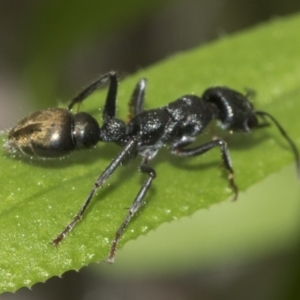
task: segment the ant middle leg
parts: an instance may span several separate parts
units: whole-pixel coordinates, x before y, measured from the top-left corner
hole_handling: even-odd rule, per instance
[[[146,173],[148,174],[148,178],[143,184],[141,188],[129,209],[128,213],[121,225],[118,229],[116,233],[110,249],[109,256],[107,260],[107,262],[112,263],[114,262],[114,258],[116,251],[117,246],[120,239],[124,231],[132,218],[141,206],[142,205],[147,192],[149,189],[153,180],[156,176],[156,173],[154,169],[148,165],[147,159],[146,160],[145,158],[140,166],[140,170],[142,173]]]
[[[227,144],[224,140],[218,138],[207,143],[197,147],[191,148],[184,148],[188,144],[183,138],[181,143],[177,141],[177,143],[170,147],[171,153],[175,155],[184,157],[200,155],[216,147],[220,147],[222,160],[226,169],[228,172],[228,178],[229,184],[234,193],[233,200],[236,200],[238,195],[238,188],[234,181],[234,173],[230,156]]]

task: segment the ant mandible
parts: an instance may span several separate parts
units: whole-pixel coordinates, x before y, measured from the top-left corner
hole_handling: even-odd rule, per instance
[[[196,147],[188,147],[206,128],[212,120],[217,119],[224,130],[249,132],[253,129],[268,126],[267,118],[272,121],[289,144],[295,157],[298,175],[300,178],[300,168],[299,153],[294,143],[276,119],[267,112],[255,110],[245,95],[226,87],[214,87],[206,89],[202,96],[190,95],[183,96],[163,107],[150,110],[143,110],[146,83],[146,79],[140,79],[133,92],[130,102],[130,119],[127,124],[121,120],[116,118],[117,77],[115,72],[109,72],[94,82],[75,97],[69,104],[67,109],[54,108],[38,111],[23,119],[13,128],[8,132],[8,139],[4,147],[11,152],[21,152],[27,155],[48,158],[57,158],[68,154],[75,150],[94,147],[99,142],[114,142],[122,147],[122,151],[116,156],[96,181],[94,185],[79,211],[73,219],[65,228],[52,242],[55,247],[64,239],[82,217],[95,193],[122,163],[129,159],[133,159],[139,154],[143,158],[139,168],[142,173],[146,173],[148,177],[137,194],[123,222],[116,232],[109,252],[108,261],[113,263],[117,246],[122,234],[130,221],[142,204],[156,174],[155,170],[148,163],[154,158],[160,148],[167,145],[172,154],[184,157],[200,155],[216,147],[220,147],[222,160],[228,173],[228,180],[236,200],[238,193],[238,189],[234,181],[234,173],[227,145],[223,139],[218,138]],[[109,79],[110,83],[103,112],[103,123],[101,127],[90,114],[83,112],[72,114],[71,111],[75,104],[79,104]]]

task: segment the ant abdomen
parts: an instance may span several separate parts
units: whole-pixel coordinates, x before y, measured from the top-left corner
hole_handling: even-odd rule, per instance
[[[69,154],[76,149],[82,149],[89,148],[97,144],[99,140],[99,126],[97,122],[93,117],[86,113],[82,112],[74,115],[68,110],[59,108],[52,108],[38,111],[23,119],[14,127],[9,132],[8,139],[5,146],[11,153],[19,152],[31,156],[37,156],[43,158],[56,158],[68,155]]]
[[[38,111],[23,119],[14,127],[9,131],[8,138],[5,147],[11,151],[9,152],[15,152],[19,151],[24,154],[32,156],[36,156],[46,158],[54,158],[66,155],[75,149],[70,129],[73,121],[73,116],[67,109],[52,108]]]

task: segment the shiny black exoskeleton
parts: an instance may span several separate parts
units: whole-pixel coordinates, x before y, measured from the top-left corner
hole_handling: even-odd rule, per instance
[[[96,145],[99,140],[99,126],[96,120],[90,115],[84,112],[81,112],[74,115],[69,111],[65,109],[55,108],[49,108],[49,109],[38,111],[25,118],[9,131],[8,137],[8,141],[5,146],[7,148],[12,152],[18,151],[31,156],[37,155],[36,156],[44,158],[56,158],[61,156],[65,156],[76,149],[82,149],[89,148]]]
[[[140,171],[149,175],[134,200],[125,219],[117,231],[110,250],[108,261],[113,263],[117,245],[122,234],[132,217],[140,207],[151,184],[156,175],[155,170],[148,164],[162,146],[167,146],[173,155],[184,156],[194,156],[202,154],[216,147],[220,147],[222,160],[228,173],[228,181],[234,192],[234,200],[237,196],[238,189],[234,181],[233,170],[229,153],[226,142],[222,139],[218,138],[196,147],[188,147],[207,127],[215,118],[224,130],[249,132],[253,129],[270,125],[265,119],[269,118],[277,127],[290,146],[294,154],[296,162],[298,175],[300,171],[299,153],[294,143],[274,117],[265,112],[255,110],[245,95],[226,87],[215,87],[207,89],[201,97],[194,95],[185,95],[161,108],[143,111],[146,80],[141,78],[134,90],[130,103],[130,115],[128,124],[115,117],[117,89],[117,80],[115,72],[110,72],[93,83],[72,100],[67,109],[49,109],[36,112],[24,119],[12,129],[10,130],[5,148],[12,152],[19,151],[29,155],[34,155],[47,158],[53,158],[63,156],[77,149],[83,149],[91,147],[100,142],[114,142],[121,146],[122,150],[112,161],[98,178],[83,205],[75,217],[53,241],[53,245],[58,245],[82,217],[94,194],[122,163],[141,155],[142,159]],[[83,112],[72,114],[71,110],[75,104],[79,104],[107,80],[111,80],[103,112],[103,123],[101,127],[92,116]]]

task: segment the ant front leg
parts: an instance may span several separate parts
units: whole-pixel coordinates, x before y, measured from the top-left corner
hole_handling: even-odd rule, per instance
[[[125,229],[132,218],[141,206],[146,195],[146,194],[150,187],[153,180],[156,176],[156,173],[154,169],[148,165],[148,163],[147,159],[144,159],[140,167],[140,171],[143,173],[147,173],[148,174],[148,178],[143,184],[141,188],[129,209],[128,213],[115,235],[115,237],[112,243],[107,262],[112,263],[114,262],[114,259],[118,243]]]
[[[145,88],[146,90],[147,81],[145,78],[141,78],[138,82],[131,96],[129,103],[129,109],[128,118],[128,122],[134,117],[142,112],[143,112],[144,108]]]
[[[74,227],[81,219],[83,215],[94,195],[98,188],[102,187],[104,183],[112,174],[116,169],[119,166],[123,163],[133,150],[134,153],[137,143],[136,139],[131,139],[119,154],[109,165],[101,175],[96,181],[93,187],[88,196],[84,202],[81,208],[78,212],[73,219],[65,228],[52,242],[53,246],[58,246],[58,245]]]
[[[203,145],[194,148],[190,148],[186,149],[187,148],[183,148],[188,144],[184,136],[181,141],[177,141],[170,149],[172,154],[183,157],[194,156],[200,155],[216,147],[220,147],[222,160],[226,169],[229,173],[228,178],[229,184],[232,189],[234,193],[234,197],[233,200],[236,200],[238,195],[238,189],[234,181],[234,172],[232,166],[230,155],[228,150],[227,143],[223,140],[218,138]]]
[[[91,84],[77,95],[69,104],[68,106],[68,110],[71,110],[75,104],[80,104],[91,94],[98,88],[102,86],[103,84],[107,82],[108,78],[110,81],[109,90],[107,95],[106,104],[106,110],[110,112],[110,115],[115,115],[115,106],[117,90],[117,80],[116,73],[112,71],[102,76]]]

